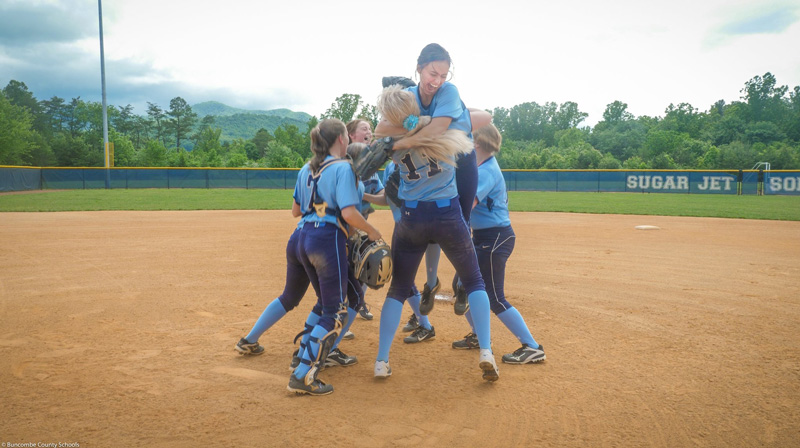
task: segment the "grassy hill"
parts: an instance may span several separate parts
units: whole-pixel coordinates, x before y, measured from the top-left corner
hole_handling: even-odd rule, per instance
[[[237,138],[252,139],[258,130],[263,128],[272,133],[280,125],[295,125],[303,132],[311,115],[304,112],[295,112],[288,109],[260,110],[250,110],[231,107],[219,102],[210,101],[191,105],[192,109],[200,119],[208,115],[213,115],[215,119],[215,127],[222,128],[221,141],[230,141]]]

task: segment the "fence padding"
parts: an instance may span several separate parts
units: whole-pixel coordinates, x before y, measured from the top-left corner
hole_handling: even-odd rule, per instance
[[[733,170],[729,171],[688,171],[564,170],[544,171],[504,170],[503,174],[509,191],[626,192],[699,194],[732,194],[800,195],[800,170],[774,171]],[[293,189],[299,169],[161,168],[72,168],[0,167],[0,191],[11,191],[41,189],[86,189],[105,188],[107,173],[112,189],[151,188],[232,188],[255,189]]]

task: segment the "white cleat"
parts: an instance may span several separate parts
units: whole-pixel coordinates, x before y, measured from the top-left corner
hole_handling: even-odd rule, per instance
[[[393,374],[388,362],[382,361],[376,361],[374,369],[374,377],[379,378],[387,378]]]
[[[479,366],[483,372],[483,379],[492,382],[499,380],[499,370],[496,364],[492,351],[489,349],[480,349],[480,361]]]

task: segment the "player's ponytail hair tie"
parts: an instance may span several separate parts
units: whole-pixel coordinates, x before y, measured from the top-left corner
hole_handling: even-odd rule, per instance
[[[403,122],[403,127],[408,131],[415,129],[419,122],[419,117],[415,115],[409,115]]]

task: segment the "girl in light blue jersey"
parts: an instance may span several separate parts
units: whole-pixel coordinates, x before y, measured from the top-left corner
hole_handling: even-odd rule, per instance
[[[356,118],[347,123],[347,129],[351,144],[348,148],[348,153],[354,162],[358,156],[351,153],[351,148],[355,145],[368,145],[372,140],[372,126],[370,122],[361,118]],[[368,195],[376,195],[383,189],[383,185],[377,173],[368,179],[360,179],[364,187],[363,192]],[[369,320],[373,320],[374,316],[370,311],[369,307],[365,302],[358,312],[358,314],[362,319]],[[361,210],[362,214],[366,219],[374,210],[366,200],[362,201]],[[363,288],[363,293],[366,294],[366,284]],[[357,150],[359,154],[362,149]]]
[[[455,159],[439,159],[424,155],[432,153],[425,144],[411,150],[395,150],[391,156],[400,173],[399,198],[403,200],[400,220],[395,226],[392,243],[393,278],[381,314],[379,345],[374,372],[374,377],[385,378],[393,374],[389,364],[389,353],[394,335],[399,325],[403,304],[414,283],[414,278],[429,242],[438,243],[464,282],[480,347],[479,366],[486,380],[495,381],[500,377],[491,349],[489,302],[480,273],[468,226],[462,214],[455,182]],[[391,87],[384,90],[379,105],[380,112],[385,119],[409,132],[422,133],[418,128],[420,118],[404,108],[407,104],[420,112],[410,92]],[[446,134],[460,142],[458,150],[471,147],[471,143],[462,131],[454,130]]]
[[[420,108],[421,114],[432,118],[431,122],[415,135],[399,141],[394,148],[398,150],[415,148],[422,139],[440,137],[449,129],[461,130],[471,137],[471,131],[491,121],[491,116],[487,112],[474,109],[468,109],[464,104],[455,85],[448,81],[452,61],[448,52],[438,44],[432,43],[423,48],[418,58],[416,71],[420,79],[419,85],[407,88],[415,94]],[[473,151],[458,158],[455,180],[460,204],[465,221],[469,223],[472,201],[476,193],[478,178],[475,152]],[[436,271],[427,273],[428,280],[422,294],[420,309],[421,313],[427,315],[433,309],[434,297],[440,286]],[[376,129],[381,135],[396,135],[406,132],[401,128],[388,126],[385,121],[380,123]],[[425,258],[433,261],[433,256],[429,253]],[[473,118],[478,120],[473,127]],[[433,264],[438,266],[438,261]]]
[[[290,376],[288,390],[301,394],[323,395],[333,392],[333,387],[317,379],[317,375],[334,343],[341,328],[341,316],[344,312],[344,300],[348,285],[348,263],[346,249],[347,232],[345,223],[366,233],[371,240],[381,239],[381,234],[375,227],[366,222],[356,207],[362,199],[358,196],[356,177],[349,159],[344,158],[349,140],[345,124],[335,118],[321,121],[310,133],[311,140],[312,160],[300,170],[295,190],[295,202],[292,210],[294,216],[302,216],[297,255],[321,302],[321,316],[309,333],[309,339],[304,351],[300,355],[300,363]]]
[[[412,309],[412,313],[407,323],[403,328],[403,332],[412,332],[409,336],[403,339],[405,343],[416,343],[435,339],[435,330],[430,321],[427,315],[422,315],[419,310],[421,295],[415,284],[406,299]],[[396,224],[401,219],[400,204],[396,203],[387,196],[384,189],[380,194],[370,197],[370,201],[375,204],[380,205],[389,206]],[[440,249],[438,244],[429,244],[425,253],[427,269],[436,271],[437,267],[434,263],[438,264]],[[390,182],[396,182],[396,186],[399,186],[399,173],[396,172],[396,165],[391,160],[384,169],[383,178],[383,184],[388,186]],[[430,253],[434,254],[433,262],[429,256]],[[393,175],[398,177],[397,179],[391,180]]]
[[[304,296],[311,282],[303,264],[298,255],[298,244],[304,223],[309,219],[302,210],[302,204],[308,204],[311,200],[311,190],[299,181],[294,190],[293,215],[301,219],[289,239],[285,250],[287,263],[286,281],[283,293],[266,307],[248,334],[237,342],[235,349],[239,354],[252,356],[264,354],[265,348],[257,342],[261,336],[289,312],[296,308]],[[346,354],[337,347],[352,323],[356,312],[363,304],[363,291],[362,286],[355,277],[351,269],[349,269],[347,282],[348,316],[339,335],[325,360],[325,367],[348,366],[357,364],[357,358]],[[302,353],[306,350],[310,338],[310,334],[321,318],[323,305],[317,288],[317,302],[307,317],[304,331],[297,336],[302,336],[299,347],[292,355],[291,368],[295,369],[300,363]],[[310,164],[306,164],[299,172],[298,179],[312,178]],[[363,194],[363,185],[359,195]]]
[[[542,346],[535,341],[522,316],[506,299],[504,293],[505,267],[515,245],[515,235],[511,226],[508,209],[508,198],[505,180],[495,157],[501,146],[502,138],[495,126],[491,124],[474,132],[474,139],[478,165],[479,181],[470,224],[473,230],[473,241],[492,311],[517,338],[522,343],[522,347],[502,357],[503,362],[514,364],[536,363],[546,359]],[[470,349],[480,347],[473,329],[464,339],[453,342],[452,347],[456,349]],[[465,313],[470,326],[474,328],[471,309]],[[463,294],[463,290],[456,293]]]

